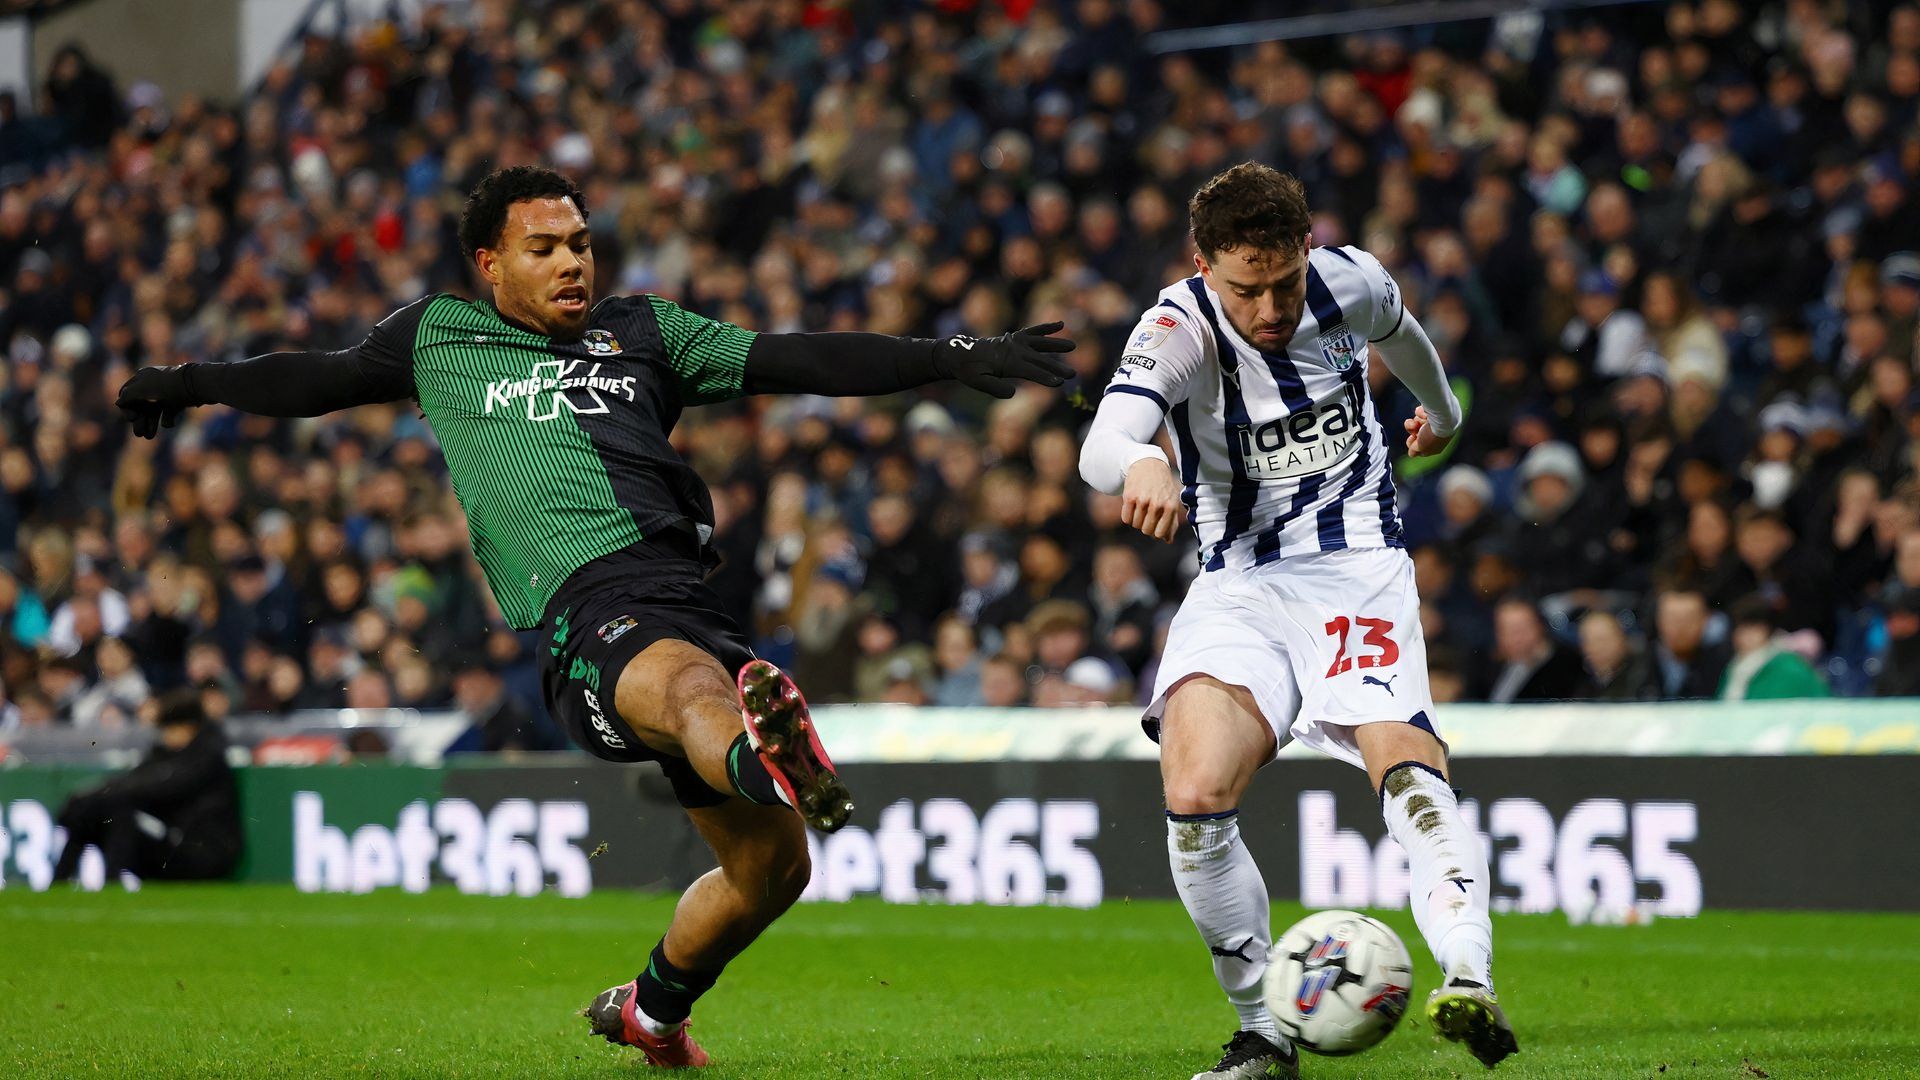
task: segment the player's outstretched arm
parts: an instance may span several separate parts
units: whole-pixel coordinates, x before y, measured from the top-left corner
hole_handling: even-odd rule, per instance
[[[400,309],[378,324],[358,346],[339,351],[280,352],[228,363],[195,363],[139,369],[121,388],[115,403],[138,437],[153,438],[160,427],[173,427],[186,408],[219,403],[253,414],[280,417],[309,417],[356,406],[400,400],[416,395],[412,375],[412,343],[426,306],[435,298],[428,297]]]
[[[860,333],[764,334],[755,337],[745,360],[744,391],[750,394],[808,393],[830,396],[867,396],[884,395],[951,378],[999,398],[1012,397],[1018,380],[1059,387],[1075,373],[1058,355],[1074,349],[1071,339],[1052,336],[1064,327],[1056,321],[984,339],[959,334],[939,341]]]
[[[1391,334],[1373,343],[1389,370],[1412,391],[1420,403],[1413,418],[1404,423],[1409,456],[1419,457],[1439,452],[1452,438],[1463,419],[1463,411],[1448,382],[1444,368],[1437,351],[1416,319],[1407,311]]]
[[[121,388],[115,403],[138,437],[153,438],[160,427],[173,427],[185,408],[221,403],[250,413],[280,417],[309,417],[359,405],[394,400],[412,392],[392,393],[367,366],[357,347],[336,352],[281,352],[230,363],[189,363],[168,367],[146,367],[134,373]]]

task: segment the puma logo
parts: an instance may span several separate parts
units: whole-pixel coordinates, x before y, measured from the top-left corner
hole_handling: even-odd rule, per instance
[[[1386,690],[1390,696],[1395,696],[1391,683],[1399,677],[1397,673],[1384,681],[1370,675],[1362,677],[1363,685],[1373,685],[1378,686]]]
[[[1253,941],[1253,937],[1249,937],[1233,949],[1226,949],[1216,946],[1210,946],[1211,954],[1218,957],[1233,958],[1249,964],[1255,963],[1254,959],[1246,955],[1244,951]]]

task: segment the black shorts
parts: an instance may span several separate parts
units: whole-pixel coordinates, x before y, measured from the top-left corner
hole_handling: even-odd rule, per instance
[[[713,807],[731,797],[709,786],[686,760],[647,747],[613,708],[614,691],[625,665],[648,646],[663,639],[682,640],[714,656],[731,675],[754,657],[744,632],[721,609],[719,598],[704,580],[706,570],[692,536],[671,531],[582,565],[550,600],[542,626],[540,673],[549,712],[578,746],[597,757],[618,763],[658,761],[683,807]]]

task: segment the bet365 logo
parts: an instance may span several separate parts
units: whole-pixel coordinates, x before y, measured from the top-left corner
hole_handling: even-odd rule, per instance
[[[576,415],[602,414],[610,410],[603,393],[618,395],[628,401],[635,400],[635,376],[604,376],[600,374],[603,365],[582,360],[556,360],[537,362],[528,378],[502,379],[488,385],[483,410],[484,414],[492,414],[496,408],[506,408],[524,397],[529,421],[542,422],[554,419],[565,409]]]
[[[1536,913],[1560,910],[1581,918],[1596,912],[1622,912],[1646,902],[1660,916],[1698,916],[1703,906],[1703,878],[1687,847],[1699,839],[1699,810],[1692,802],[1655,800],[1629,802],[1612,798],[1582,799],[1558,818],[1537,800],[1521,795],[1497,799],[1485,810],[1486,832],[1480,832],[1482,809],[1475,799],[1461,799],[1460,812],[1490,856],[1492,909]],[[1399,908],[1407,902],[1409,883],[1406,855],[1390,838],[1373,843],[1356,830],[1339,826],[1334,792],[1309,790],[1298,793],[1301,899],[1310,908],[1367,907]],[[1364,813],[1376,813],[1368,799]]]
[[[958,798],[934,797],[919,803],[903,798],[882,810],[872,831],[854,824],[827,836],[807,835],[814,873],[802,899],[838,901],[873,893],[892,903],[944,902],[1091,907],[1102,901],[1105,880],[1099,860],[1086,843],[1099,838],[1101,817],[1097,803],[1083,799],[1038,800],[1022,797],[1000,799],[979,812]]]

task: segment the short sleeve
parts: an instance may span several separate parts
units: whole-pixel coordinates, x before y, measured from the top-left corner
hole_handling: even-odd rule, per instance
[[[1206,360],[1206,345],[1192,315],[1169,301],[1147,311],[1135,326],[1125,344],[1121,362],[1105,392],[1135,394],[1152,400],[1165,412],[1187,398],[1192,378]]]
[[[743,397],[746,356],[757,334],[730,323],[704,318],[658,296],[647,296],[660,332],[667,360],[679,381],[682,398],[688,404],[707,404]]]
[[[367,385],[370,401],[394,401],[417,397],[413,368],[414,346],[427,307],[435,297],[428,297],[395,311],[375,327],[357,348],[358,360],[357,367]]]
[[[1357,248],[1349,247],[1341,249],[1352,256],[1363,277],[1369,297],[1367,328],[1366,336],[1370,342],[1378,342],[1393,334],[1399,327],[1404,318],[1404,299],[1398,286],[1391,275],[1375,256]]]

